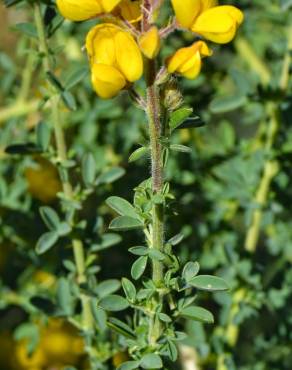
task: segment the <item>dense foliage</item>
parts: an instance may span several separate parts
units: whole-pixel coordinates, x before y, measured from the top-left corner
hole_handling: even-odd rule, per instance
[[[95,21],[80,23],[65,22],[57,12],[53,1],[24,1],[5,0],[0,15],[3,19],[0,59],[0,247],[0,369],[115,369],[125,361],[129,365],[122,370],[160,368],[161,357],[166,360],[165,369],[206,370],[290,370],[292,361],[292,263],[291,183],[292,133],[291,128],[292,102],[291,98],[292,2],[288,0],[239,0],[235,5],[245,12],[245,20],[235,40],[226,47],[213,46],[214,56],[205,60],[202,73],[194,82],[178,78],[185,104],[170,120],[171,135],[168,144],[164,199],[153,196],[149,179],[149,158],[147,124],[143,113],[124,92],[112,100],[100,100],[91,88],[87,59],[82,49],[86,34]],[[167,277],[175,311],[164,313],[156,300],[156,313],[166,329],[159,347],[159,356],[147,348],[149,308],[156,292],[151,279],[140,279],[145,269],[150,271],[150,261],[162,261],[166,256],[147,249],[140,229],[151,224],[151,206],[166,202]],[[55,144],[51,113],[55,91],[62,99],[61,112],[53,113],[63,124],[68,151],[62,157]],[[174,32],[161,52],[161,60],[177,49],[192,41],[189,34]],[[44,25],[52,73],[45,71],[46,50],[39,48],[39,22]],[[84,247],[86,272],[73,262],[72,243],[75,256],[80,252],[80,241]],[[219,290],[230,290],[210,295],[209,281],[199,276],[215,275],[224,279],[213,280]],[[195,296],[191,286],[199,290]],[[62,193],[62,183],[68,185]],[[175,317],[175,332],[171,325]],[[11,19],[8,27],[4,19]],[[124,228],[133,230],[121,233]],[[87,316],[84,308],[90,308]]]

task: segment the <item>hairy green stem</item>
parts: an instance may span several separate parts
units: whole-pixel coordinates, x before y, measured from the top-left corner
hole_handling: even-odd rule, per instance
[[[61,165],[67,161],[67,151],[63,128],[60,118],[60,99],[57,93],[53,87],[50,87],[52,115],[57,152],[59,161]],[[43,20],[39,3],[35,2],[34,5],[34,15],[39,41],[39,49],[42,57],[43,65],[45,72],[52,71],[50,57]],[[77,270],[77,278],[79,284],[87,283],[84,247],[82,241],[78,239],[73,239],[72,242],[74,257]],[[81,296],[82,310],[82,323],[84,331],[93,331],[93,319],[91,311],[90,302],[87,296],[82,294]],[[68,177],[69,176],[61,176],[64,195],[69,201],[74,199],[73,189]]]
[[[156,72],[156,68],[155,61],[147,60],[145,63],[145,70],[147,89],[147,111],[149,128],[149,132],[151,152],[151,166],[152,188],[154,195],[162,193],[164,184],[163,173],[163,160],[162,155],[163,153],[161,141],[162,131],[162,126],[159,89],[155,84]],[[152,234],[151,247],[161,252],[164,250],[164,205],[158,202],[158,204],[154,203],[152,210]],[[158,288],[162,285],[163,279],[163,265],[160,261],[154,260],[153,263],[153,267],[152,278],[154,283]],[[150,325],[149,340],[151,344],[155,344],[161,333],[161,326],[159,321],[154,316],[151,320]],[[159,300],[155,303],[161,303],[162,298],[159,294]]]

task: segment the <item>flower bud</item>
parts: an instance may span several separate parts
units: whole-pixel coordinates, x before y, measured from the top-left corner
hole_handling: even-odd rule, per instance
[[[169,111],[174,111],[178,109],[183,103],[183,97],[181,92],[179,89],[176,79],[172,77],[166,84],[164,91],[164,97],[163,95],[164,101],[164,105],[167,109]]]
[[[123,19],[131,23],[135,23],[140,21],[142,17],[141,10],[142,1],[140,0],[130,1],[132,0],[122,0],[118,8],[118,11]]]
[[[142,34],[142,35],[139,40],[139,45],[142,52],[148,59],[154,59],[157,55],[159,53],[160,47],[160,38],[158,29],[156,26],[152,26],[146,33]]]
[[[178,73],[185,77],[189,79],[195,79],[201,71],[202,59],[203,56],[208,56],[212,55],[212,51],[208,47],[206,43],[202,41],[198,41],[189,47],[182,48],[180,49],[170,57],[168,58],[167,63],[168,73]]]

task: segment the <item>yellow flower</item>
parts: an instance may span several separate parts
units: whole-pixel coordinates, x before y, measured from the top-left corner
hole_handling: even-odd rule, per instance
[[[122,0],[117,10],[123,19],[131,23],[135,23],[141,20],[142,16],[141,13],[141,7],[142,1],[140,0],[133,1],[129,0]]]
[[[211,56],[212,52],[208,47],[206,43],[202,41],[198,41],[189,47],[182,48],[175,52],[172,56],[168,58],[167,63],[167,68],[169,73],[178,73],[185,77],[189,79],[195,79],[201,71],[202,61],[202,57],[207,56]]]
[[[189,29],[195,33],[200,35],[207,39],[220,44],[228,43],[234,38],[239,25],[243,22],[244,16],[242,12],[237,8],[233,6],[217,6],[217,0],[184,0],[183,2],[180,0],[171,0],[178,22],[183,28]]]
[[[57,169],[47,160],[40,157],[35,157],[35,166],[28,167],[25,171],[25,175],[28,185],[28,190],[32,196],[38,199],[44,203],[49,203],[55,200],[58,192],[61,191],[62,188]]]
[[[137,44],[131,34],[113,24],[107,23],[95,26],[88,34],[86,40],[86,47],[90,60],[92,76],[92,82],[95,90],[98,95],[103,98],[111,98],[118,94],[127,84],[128,82],[132,83],[138,80],[141,76],[143,72],[143,61],[141,53]]]
[[[157,55],[159,53],[160,45],[160,39],[159,32],[156,26],[153,26],[144,34],[139,38],[139,45],[141,50],[146,57],[150,59],[154,59]]]
[[[64,17],[73,21],[81,21],[89,19],[94,17],[100,14],[107,13],[111,12],[122,0],[57,0],[57,5],[60,12]]]

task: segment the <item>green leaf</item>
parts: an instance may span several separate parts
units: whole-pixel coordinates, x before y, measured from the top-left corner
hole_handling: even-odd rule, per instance
[[[38,36],[37,31],[33,23],[29,23],[23,22],[25,23],[19,23],[15,25],[15,28],[22,33],[25,34],[30,37],[37,38]]]
[[[143,228],[144,226],[142,222],[136,218],[134,218],[127,216],[121,216],[116,218],[110,223],[109,228],[112,230],[119,231],[123,231],[137,229]]]
[[[82,160],[82,167],[81,165],[82,176],[83,180],[86,185],[91,185],[95,182],[96,174],[96,163],[94,158],[92,154],[90,153],[89,153],[85,155]]]
[[[115,292],[120,289],[121,285],[119,280],[115,279],[108,279],[110,280],[106,280],[100,283],[95,290],[98,295],[100,299],[105,297]]]
[[[56,230],[59,236],[62,237],[70,234],[72,230],[71,226],[67,223],[65,222],[61,222],[58,226],[57,230]]]
[[[142,246],[137,246],[129,248],[129,252],[135,255],[141,256],[145,256],[148,255],[149,251],[149,248]]]
[[[243,106],[247,103],[247,99],[245,95],[237,95],[235,94],[231,96],[218,97],[211,102],[209,107],[212,113],[217,114],[219,114],[231,111],[239,108]]]
[[[128,216],[136,219],[140,219],[136,212],[135,208],[126,200],[120,197],[114,196],[110,196],[106,201],[107,205],[116,211],[119,215],[124,216]]]
[[[132,266],[131,271],[131,275],[134,280],[138,280],[143,274],[146,268],[148,260],[148,257],[144,256],[142,256],[136,260]]]
[[[47,151],[48,148],[50,143],[51,137],[51,130],[48,124],[44,123],[45,122],[40,122],[37,126],[36,128],[37,144],[44,152]]]
[[[200,118],[202,117],[196,116],[193,116],[189,117],[180,125],[175,129],[182,129],[197,128],[205,126],[207,124]]]
[[[13,155],[28,155],[40,153],[42,152],[41,148],[33,143],[25,143],[21,144],[16,144],[10,145],[5,148],[5,152],[8,154]]]
[[[131,339],[135,339],[135,333],[131,328],[131,327],[126,324],[118,319],[111,317],[108,321],[108,326],[120,334],[121,334],[126,337]]]
[[[65,82],[65,88],[68,90],[75,86],[87,76],[89,72],[88,67],[83,67],[85,66],[79,67],[78,65],[78,67],[74,69],[74,70],[67,78]]]
[[[151,248],[150,248],[148,253],[149,257],[153,260],[162,261],[165,259],[165,255],[161,252],[158,250]]]
[[[169,124],[171,131],[175,130],[178,127],[190,116],[193,112],[192,108],[183,107],[175,111],[170,115]]]
[[[177,360],[178,356],[178,351],[176,345],[172,341],[168,341],[166,347],[166,352],[171,361],[174,362]]]
[[[99,302],[99,306],[105,310],[110,311],[120,311],[124,310],[129,307],[129,304],[127,300],[121,296],[117,295],[108,295],[100,300]]]
[[[60,222],[59,216],[58,215],[55,210],[47,206],[45,206],[40,208],[40,214],[47,227],[52,231],[53,230],[57,230],[59,226]]]
[[[205,323],[214,323],[214,319],[213,314],[209,311],[201,307],[197,306],[188,306],[190,307],[183,308],[180,313],[180,316],[197,321]]]
[[[98,251],[109,248],[119,243],[122,239],[120,235],[112,233],[107,233],[102,235],[100,245],[99,245],[93,249]]]
[[[156,354],[147,354],[143,356],[141,360],[140,365],[143,369],[159,369],[163,367],[163,364],[160,356]]]
[[[60,278],[58,282],[57,293],[57,298],[58,306],[59,306],[61,310],[61,314],[63,314],[67,316],[71,316],[73,314],[74,310],[74,300],[71,291],[71,285],[69,281],[65,278]]]
[[[55,244],[58,240],[58,235],[56,231],[49,231],[51,232],[44,233],[39,239],[36,246],[36,253],[38,254],[42,254],[46,252],[55,245]]]
[[[188,283],[194,287],[200,290],[211,291],[224,291],[229,289],[229,287],[225,281],[221,278],[215,276],[207,275],[199,275],[190,280]]]
[[[174,246],[180,243],[184,238],[184,234],[180,233],[176,235],[167,241],[169,242],[168,243],[172,245],[173,246]]]
[[[125,362],[118,367],[117,370],[132,370],[139,369],[139,362],[137,361],[129,361]]]
[[[61,94],[61,97],[64,103],[67,107],[69,109],[72,111],[75,111],[77,108],[76,100],[75,99],[71,92],[67,91],[63,91]]]
[[[150,150],[148,147],[141,147],[137,149],[130,155],[129,160],[130,164],[131,163],[135,161],[136,161],[144,156],[149,156]]]
[[[130,302],[134,302],[136,298],[136,289],[134,285],[129,279],[125,278],[123,278],[122,281],[122,286],[124,291],[127,298]]]
[[[192,149],[186,146],[179,144],[172,144],[171,146],[170,144],[170,149],[174,151],[186,153],[192,153]]]
[[[105,332],[107,328],[107,315],[105,311],[101,308],[96,305],[98,304],[96,299],[92,299],[90,303],[91,303],[91,309],[95,320],[96,320],[98,328],[101,332]]]
[[[119,167],[115,167],[104,173],[99,176],[97,180],[97,185],[100,184],[109,184],[114,182],[120,178],[125,174],[125,170],[124,169]]]
[[[64,88],[59,80],[51,71],[47,71],[46,74],[48,81],[55,87],[57,91],[61,93],[64,92]]]
[[[197,275],[200,269],[200,266],[198,262],[188,262],[184,267],[182,275],[184,279],[188,282]]]
[[[164,313],[159,313],[158,316],[161,321],[168,323],[172,322],[172,321],[171,317]]]
[[[76,271],[76,265],[70,260],[64,260],[63,263],[64,267],[69,271],[75,273]]]

